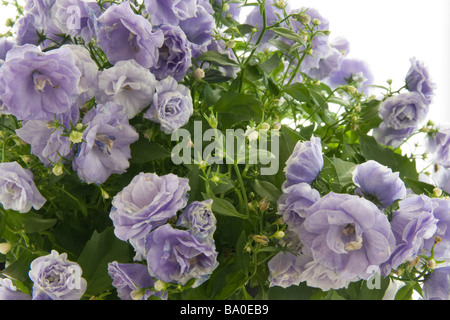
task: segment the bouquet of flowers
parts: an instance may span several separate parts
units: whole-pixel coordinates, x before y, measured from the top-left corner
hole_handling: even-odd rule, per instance
[[[16,1],[5,4],[17,8],[17,17],[7,20],[12,29],[0,38],[0,300],[112,300],[383,299],[389,291],[394,299],[411,299],[415,293],[422,299],[449,299],[450,289],[448,260],[450,256],[450,179],[450,126],[433,124],[427,117],[435,89],[424,63],[412,57],[402,88],[392,88],[392,81],[377,86],[366,61],[348,58],[350,43],[344,38],[330,38],[329,22],[315,8],[291,8],[284,0],[28,0],[22,4]],[[405,143],[420,135],[426,151],[416,154],[404,150]],[[428,162],[421,170],[418,160]]]

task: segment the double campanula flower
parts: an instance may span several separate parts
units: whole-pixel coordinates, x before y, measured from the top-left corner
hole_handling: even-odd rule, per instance
[[[216,229],[216,225],[217,221],[212,210],[212,206],[213,200],[211,199],[201,201],[195,201],[191,203],[184,209],[182,213],[179,217],[177,222],[177,226],[185,228],[199,240],[209,239],[213,239],[213,235]]]
[[[362,164],[356,166],[352,174],[353,182],[357,186],[356,193],[364,196],[370,200],[373,196],[382,206],[387,207],[393,204],[397,200],[405,198],[407,193],[406,187],[403,181],[399,177],[399,172],[394,173],[390,168],[372,160],[370,160]]]
[[[191,94],[189,88],[179,83],[173,78],[169,76],[157,83],[155,90],[156,91],[153,97],[153,101],[148,111],[144,114],[144,118],[160,124],[161,128],[166,134],[170,134],[181,127],[187,124],[193,113],[193,104]]]
[[[430,198],[424,195],[414,195],[400,201],[398,210],[393,213],[390,223],[396,240],[396,246],[392,252],[391,257],[383,265],[381,269],[382,273],[387,275],[393,268],[394,270],[404,262],[415,258],[422,253],[424,246],[424,241],[430,238],[436,233],[438,220],[433,216],[434,204]]]
[[[212,40],[212,36],[216,27],[215,23],[214,12],[211,5],[208,0],[196,0],[196,11],[195,16],[184,20],[179,22],[179,25],[186,35],[187,39],[189,40],[192,53],[193,57],[196,58],[202,53]]]
[[[23,121],[22,123],[22,127],[16,130],[16,133],[18,137],[31,146],[31,153],[37,156],[44,165],[44,166],[49,167],[53,164],[61,162],[67,162],[64,160],[72,157],[74,149],[65,129],[70,130],[71,124],[75,124],[78,122],[79,112],[77,108],[72,108],[70,113],[63,114],[56,117],[58,124],[52,121],[35,120]]]
[[[130,145],[138,140],[139,136],[135,129],[129,124],[127,116],[122,107],[112,102],[109,102],[103,105],[98,105],[87,113],[83,118],[82,123],[86,128],[83,132],[83,139],[85,140],[78,145],[78,151],[72,163],[73,170],[77,172],[80,179],[88,183],[100,184],[106,181],[111,174],[119,174],[124,173],[129,166],[129,161],[131,154]]]
[[[306,218],[299,230],[299,237],[306,249],[305,253],[311,256],[314,261],[344,278],[352,281],[356,278],[366,279],[371,275],[368,270],[370,266],[379,266],[388,260],[395,247],[395,239],[387,217],[372,202],[354,195],[340,194],[330,192],[306,210]]]
[[[151,104],[157,82],[154,75],[148,69],[141,66],[134,60],[124,60],[116,63],[113,67],[104,70],[99,73],[98,80],[98,89],[97,99],[100,103],[104,103],[111,101],[123,106],[128,118],[131,119]]]
[[[5,60],[7,52],[11,50],[15,44],[15,41],[2,37],[1,39],[0,37],[0,61],[3,60]]]
[[[427,135],[426,140],[426,150],[431,156],[433,162],[447,169],[450,168],[450,123],[439,124],[436,128],[436,132]]]
[[[112,285],[117,289],[118,297],[122,300],[146,300],[151,296],[156,296],[162,299],[167,298],[160,292],[154,292],[149,289],[154,286],[155,282],[150,276],[146,265],[139,263],[119,263],[116,261],[108,263],[108,273],[113,280]]]
[[[129,2],[127,1],[120,4],[111,5],[96,21],[96,39],[100,48],[104,51],[110,63],[114,64],[122,60],[128,60],[133,59],[142,66],[146,68],[150,68],[154,66],[158,60],[159,50],[162,46],[164,42],[164,36],[161,30],[153,32],[151,23],[141,15],[134,13]]]
[[[362,60],[345,57],[340,63],[340,67],[331,74],[325,81],[330,87],[335,88],[348,85],[353,85],[367,94],[369,91],[369,85],[373,84],[374,78],[373,74],[369,66],[366,62]]]
[[[161,80],[169,76],[173,77],[176,81],[181,81],[184,77],[191,64],[192,55],[189,41],[188,41],[184,32],[179,26],[175,26],[166,24],[154,28],[163,32],[164,36],[164,42],[162,46],[159,50],[159,57],[155,65],[150,70],[155,76],[157,80]]]
[[[39,38],[39,34],[42,33],[42,29],[35,24],[35,16],[31,14],[25,12],[24,15],[19,18],[14,25],[14,30],[16,34],[15,39],[17,45],[23,45],[27,44],[38,45],[40,40]]]
[[[60,254],[53,249],[49,255],[39,257],[32,261],[30,267],[29,276],[33,284],[33,291],[32,296],[33,300],[80,300],[85,292],[87,285],[86,280],[81,277],[82,273],[81,267],[75,262],[67,260],[67,253]]]
[[[0,69],[0,98],[6,106],[6,110],[20,120],[45,120],[50,121],[54,120],[55,115],[59,115],[70,111],[79,94],[79,83],[81,76],[80,70],[76,67],[72,51],[63,47],[43,53],[39,48],[33,45],[15,46],[8,53],[5,62]]]
[[[151,17],[151,21],[156,25],[164,24],[177,25],[182,21],[191,18],[195,17],[196,13],[196,8],[197,0],[168,1],[166,0],[145,0],[144,2],[145,6]]]
[[[319,192],[311,187],[308,183],[302,183],[294,184],[284,189],[283,192],[278,201],[278,214],[282,216],[284,223],[286,223],[291,231],[296,231],[303,222],[306,216],[305,213],[306,209],[319,200],[320,196]]]
[[[431,275],[424,281],[423,286],[423,296],[424,300],[450,300],[450,266],[445,266],[447,267],[442,267],[434,269]]]
[[[4,162],[0,164],[0,202],[3,206],[4,209],[11,209],[23,213],[30,211],[32,207],[36,210],[38,210],[45,204],[46,200],[39,192],[34,182],[34,176],[31,171],[23,168],[16,162]]]
[[[424,248],[430,253],[434,245],[434,258],[437,260],[446,260],[450,259],[450,200],[443,198],[432,198],[433,206],[433,216],[437,219],[436,230],[435,234],[431,237],[424,240]],[[437,242],[437,236],[439,240]]]
[[[192,234],[185,230],[175,229],[169,224],[164,224],[151,232],[147,237],[145,242],[146,258],[148,269],[151,276],[166,283],[174,282],[183,286],[192,279],[196,279],[191,287],[197,287],[209,278],[212,273],[218,265],[217,256],[218,255],[214,243],[210,241],[200,241]]]
[[[418,92],[423,95],[423,96],[428,103],[431,103],[436,85],[430,78],[429,72],[428,68],[424,65],[423,61],[417,60],[415,57],[410,59],[411,64],[410,68],[407,73],[405,80],[407,89],[412,92]]]
[[[301,259],[303,256],[294,254],[288,251],[286,252],[280,252],[275,255],[268,263],[269,275],[268,279],[270,284],[270,287],[277,286],[284,288],[289,287],[293,285],[299,285],[301,281],[300,276],[303,270],[304,264]]]
[[[383,121],[379,127],[374,129],[374,133],[373,134],[376,140],[381,144],[393,147],[397,147],[424,122],[428,114],[429,109],[427,104],[422,95],[418,92],[409,92],[390,97],[381,103],[379,107],[379,116]]]
[[[310,140],[305,142],[299,141],[296,145],[291,155],[286,162],[284,170],[286,174],[286,181],[283,186],[284,189],[294,184],[301,183],[306,183],[311,184],[317,177],[322,169],[324,162],[322,150],[321,139],[317,137],[312,137]]]
[[[130,242],[136,250],[138,259],[142,255],[144,242],[146,236],[153,229],[162,225],[172,218],[176,216],[177,212],[187,205],[189,188],[188,179],[171,174],[160,176],[153,173],[141,173],[135,176],[129,184],[113,198],[110,217],[113,222],[115,235],[121,240]]]
[[[25,293],[19,290],[13,283],[11,279],[7,278],[2,278],[4,279],[0,279],[0,301],[7,300],[30,300],[32,299],[31,295]]]

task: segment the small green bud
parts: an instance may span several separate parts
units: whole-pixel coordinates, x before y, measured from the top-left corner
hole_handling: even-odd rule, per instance
[[[69,141],[73,142],[74,143],[81,143],[83,139],[83,133],[75,130],[71,132],[69,136]]]
[[[284,232],[280,230],[281,231],[276,232],[274,235],[274,236],[276,239],[280,239],[284,238],[285,234],[285,232]]]
[[[269,243],[269,240],[267,236],[259,235],[254,235],[253,238],[254,241],[261,244],[265,246]]]
[[[162,291],[166,289],[167,288],[167,284],[160,280],[157,280],[154,284],[154,289],[159,292],[160,291]]]
[[[52,173],[56,176],[61,176],[59,175],[63,174],[63,168],[64,168],[62,164],[61,163],[57,163],[52,169]]]
[[[435,197],[439,197],[441,196],[443,192],[442,189],[441,189],[437,187],[433,189],[433,194]]]
[[[193,77],[194,75],[194,79],[198,81],[199,80],[203,79],[205,77],[205,73],[202,68],[197,68],[194,72]]]

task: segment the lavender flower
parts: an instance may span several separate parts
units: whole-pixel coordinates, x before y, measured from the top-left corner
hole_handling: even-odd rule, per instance
[[[405,81],[407,89],[412,92],[417,92],[421,93],[427,102],[430,104],[434,95],[434,91],[436,84],[432,82],[430,78],[428,69],[423,62],[418,60],[415,58],[411,58],[411,64],[410,68],[407,73]]]
[[[97,100],[101,103],[105,103],[111,101],[123,106],[128,118],[131,119],[151,104],[155,90],[155,87],[157,82],[154,75],[148,69],[141,66],[134,60],[124,60],[116,63],[113,67],[101,71],[98,78],[98,84],[99,88],[97,96]]]
[[[142,66],[146,68],[150,68],[154,66],[158,60],[159,53],[158,49],[162,47],[164,40],[164,34],[160,31],[153,32],[151,23],[141,15],[135,14],[132,10],[128,1],[116,5],[112,5],[98,18],[96,28],[96,37],[99,45],[105,53],[110,63],[114,64],[122,60],[127,60],[134,59]]]
[[[81,277],[82,271],[80,266],[75,262],[67,260],[67,253],[60,254],[53,249],[49,255],[39,257],[32,261],[30,267],[29,276],[33,283],[33,292],[32,294],[33,300],[80,300],[86,289],[87,283],[85,279]]]
[[[298,256],[292,253],[288,252],[278,252],[268,263],[269,275],[268,279],[270,284],[269,287],[277,286],[285,288],[289,287],[293,285],[299,285],[301,281],[300,276],[303,270],[304,264],[302,260],[302,256]]]
[[[11,50],[15,44],[15,42],[6,38],[0,38],[0,60],[5,60],[7,52]]]
[[[299,237],[305,246],[305,253],[309,255],[318,263],[344,278],[352,281],[356,278],[367,279],[370,275],[367,270],[369,266],[378,266],[387,261],[395,245],[395,240],[388,219],[372,202],[357,196],[330,192],[306,210],[306,218],[299,231]]]
[[[25,293],[17,289],[17,288],[10,279],[6,278],[2,279],[0,279],[0,301],[7,300],[32,300],[31,295]]]
[[[432,134],[427,135],[426,140],[426,150],[432,157],[432,161],[445,168],[450,168],[450,123],[443,123],[445,124],[440,124],[436,127],[436,131]]]
[[[30,170],[24,169],[16,162],[4,162],[0,164],[0,202],[3,206],[4,209],[10,209],[24,213],[30,211],[32,207],[36,210],[38,210],[45,204],[46,200],[39,192],[34,182],[34,175]]]
[[[196,13],[196,7],[197,1],[195,0],[170,1],[162,0],[144,0],[145,6],[151,17],[151,21],[156,25],[165,24],[178,25],[180,21],[195,17]]]
[[[371,160],[361,164],[357,165],[352,173],[353,177],[353,183],[357,186],[356,193],[360,194],[370,199],[370,196],[373,196],[385,207],[392,205],[395,201],[406,197],[406,187],[403,181],[399,177],[399,172],[393,173],[389,167],[382,165],[375,161]]]
[[[391,225],[396,241],[396,245],[388,261],[384,263],[381,269],[383,274],[388,274],[392,269],[396,269],[399,265],[408,260],[413,259],[420,254],[424,246],[424,240],[431,238],[435,233],[437,229],[437,221],[433,214],[434,205],[430,198],[424,195],[413,195],[400,201],[398,210],[394,212],[391,221]]]
[[[115,228],[114,231],[116,236],[123,241],[129,240],[137,252],[137,259],[142,254],[144,241],[148,233],[155,228],[165,223],[171,218],[175,217],[178,211],[185,207],[187,203],[187,194],[190,189],[188,179],[180,178],[173,174],[169,174],[161,177],[155,174],[145,173],[141,173],[135,176],[129,184],[113,198],[110,216]]]
[[[370,91],[368,86],[372,84],[374,80],[373,74],[369,66],[365,61],[357,59],[347,58],[347,57],[341,60],[339,69],[334,71],[326,80],[327,84],[334,88],[351,84],[351,85],[355,85],[358,89],[360,89],[367,94]]]
[[[424,300],[450,300],[450,266],[445,266],[447,267],[442,267],[434,269],[432,273],[425,281],[423,285],[423,296]]]
[[[82,74],[75,65],[72,52],[68,49],[63,47],[47,52],[43,52],[37,47],[33,45],[15,46],[8,54],[7,58],[0,69],[0,98],[6,106],[7,110],[19,120],[53,120],[55,116],[69,111],[79,94],[78,85]]]
[[[192,287],[197,287],[209,278],[212,273],[218,265],[217,258],[217,254],[214,244],[210,241],[198,241],[190,232],[183,230],[175,229],[167,223],[151,232],[146,239],[145,243],[147,264],[150,275],[164,282],[174,282],[184,286],[190,279],[196,279]]]
[[[112,285],[117,289],[118,297],[122,300],[147,300],[151,296],[157,296],[160,298],[165,298],[161,292],[152,292],[149,288],[154,286],[154,281],[150,276],[146,265],[139,263],[118,263],[116,260],[108,264],[108,273],[113,280]]]
[[[40,33],[43,31],[35,23],[35,17],[31,14],[26,13],[18,19],[15,24],[14,27],[16,35],[15,40],[18,45],[30,44],[34,45],[38,45],[39,41],[39,37],[38,33]]]
[[[290,230],[295,231],[303,223],[306,216],[305,213],[306,209],[319,200],[320,196],[319,192],[306,183],[299,183],[290,186],[284,189],[283,192],[278,201],[278,214],[282,215],[284,221],[288,226]]]
[[[170,134],[181,127],[188,123],[189,119],[193,113],[193,107],[192,100],[189,88],[183,85],[178,83],[175,79],[170,76],[158,82],[156,86],[156,91],[153,97],[153,102],[149,109],[144,115],[145,118],[160,124],[161,128],[166,134]]]
[[[112,102],[109,102],[103,105],[98,105],[87,113],[84,117],[82,123],[87,126],[83,133],[83,137],[84,141],[78,147],[78,151],[72,163],[73,170],[77,171],[79,178],[86,182],[100,184],[106,181],[111,174],[120,174],[126,171],[129,166],[128,160],[131,156],[130,145],[138,140],[139,137],[135,129],[129,124],[127,116],[122,107]]]
[[[154,66],[149,70],[155,75],[158,80],[162,80],[168,76],[172,76],[175,80],[180,81],[183,79],[188,69],[191,65],[191,61],[192,55],[189,41],[188,41],[184,32],[180,27],[169,25],[162,25],[155,28],[162,31],[164,35],[164,43],[159,50],[159,58]]]
[[[191,203],[187,206],[179,217],[177,222],[177,226],[185,228],[191,233],[199,240],[208,239],[213,239],[213,235],[216,229],[216,225],[217,221],[212,211],[212,206],[213,200],[211,199],[201,201],[195,201]]]
[[[322,152],[322,147],[320,138],[316,137],[312,137],[310,140],[305,142],[299,141],[296,145],[291,156],[287,159],[284,171],[286,174],[286,181],[283,186],[283,189],[295,184],[304,182],[310,184],[317,178],[323,166],[324,162]]]
[[[437,219],[436,230],[435,234],[431,237],[424,240],[424,248],[430,252],[434,245],[435,245],[434,252],[434,258],[437,260],[446,260],[450,259],[450,214],[449,216],[450,208],[450,200],[443,198],[432,198],[433,206],[433,216]],[[440,239],[436,245],[435,244],[437,236]]]
[[[410,135],[416,131],[416,127],[410,127],[402,129],[394,129],[383,122],[379,127],[373,129],[373,136],[380,145],[389,146],[395,148],[399,147]]]
[[[44,165],[48,167],[55,163],[67,162],[63,159],[72,157],[74,149],[70,140],[66,135],[67,133],[64,128],[71,129],[71,124],[77,124],[79,115],[78,109],[72,108],[71,113],[64,114],[58,117],[59,127],[54,127],[54,123],[40,120],[34,120],[24,121],[21,128],[16,130],[16,133],[22,140],[31,145],[31,153],[37,156]]]

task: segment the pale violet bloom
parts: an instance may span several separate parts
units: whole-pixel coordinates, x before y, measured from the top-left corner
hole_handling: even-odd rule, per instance
[[[100,103],[105,103],[110,101],[123,106],[128,118],[133,118],[152,103],[154,93],[157,82],[154,75],[148,69],[141,66],[134,60],[124,60],[116,63],[113,67],[104,70],[99,73],[98,80],[98,84],[99,88],[97,98]]]
[[[2,278],[4,279],[0,279],[0,301],[5,300],[30,300],[32,299],[31,295],[30,295],[19,290],[13,283],[11,279],[7,278]]]

